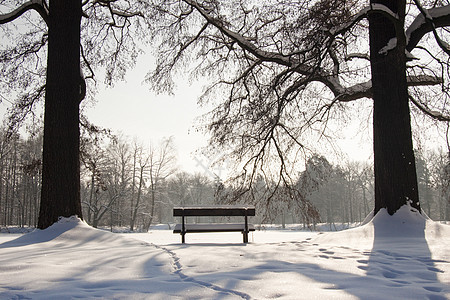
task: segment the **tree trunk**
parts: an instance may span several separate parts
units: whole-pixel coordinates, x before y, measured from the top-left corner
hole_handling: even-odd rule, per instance
[[[144,175],[144,170],[145,166],[140,166],[140,172],[139,185],[137,193],[137,197],[135,205],[133,209],[133,212],[131,222],[130,230],[133,231],[136,224],[137,214],[139,208],[141,197],[143,184],[144,182],[143,173]]]
[[[0,144],[0,178],[2,178],[0,181],[0,214],[2,215],[4,214],[1,214],[4,209],[5,211],[5,206],[3,203],[3,187],[4,169],[4,162],[5,158],[4,151],[4,145],[2,144]],[[5,219],[4,217],[3,222],[6,226],[6,218]],[[1,215],[0,218],[1,220]]]
[[[12,176],[11,189],[11,199],[10,204],[11,202],[10,209],[10,214],[9,212],[10,218],[10,224],[16,224],[16,226],[18,222],[14,223],[14,208],[17,196],[16,180],[17,168],[18,167],[17,162],[17,154],[18,142],[15,138],[14,144],[14,148],[12,166],[12,171],[11,178]]]
[[[44,229],[56,222],[60,216],[67,217],[74,215],[82,216],[80,197],[79,133],[80,67],[80,38],[81,0],[71,1],[50,1],[50,7],[47,74],[45,103],[44,126],[43,159],[43,173],[40,210],[38,227]]]
[[[132,182],[131,203],[130,208],[130,230],[133,231],[134,231],[134,199],[135,195],[136,171],[137,151],[137,145],[134,150],[133,159],[133,163]]]
[[[446,205],[445,216],[444,220],[449,221],[450,221],[450,195],[449,193],[447,198]]]
[[[152,223],[153,223],[155,208],[155,200],[156,196],[155,193],[155,188],[152,182],[151,191],[151,205],[149,218],[147,224],[145,224],[145,231],[148,232]]]
[[[373,97],[374,104],[373,121],[375,192],[375,214],[382,208],[386,208],[389,214],[393,214],[403,205],[409,202],[411,206],[420,210],[417,181],[411,131],[406,72],[405,39],[401,38],[397,39],[397,46],[386,54],[380,53],[381,49],[386,46],[391,39],[396,37],[394,24],[386,18],[380,14],[372,14],[369,18],[369,31]],[[404,21],[405,11],[405,0],[371,0],[371,3],[381,3],[388,7]]]

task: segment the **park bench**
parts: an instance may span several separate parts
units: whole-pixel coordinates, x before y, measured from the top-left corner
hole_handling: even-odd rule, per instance
[[[178,217],[182,217],[181,224],[176,224],[173,233],[181,234],[182,238],[182,243],[185,243],[185,237],[186,233],[229,232],[242,232],[243,236],[243,242],[248,244],[248,233],[251,231],[256,231],[254,225],[248,223],[248,216],[255,216],[255,206],[187,206],[185,207],[175,207],[173,210],[173,216]],[[244,216],[244,223],[210,223],[188,224],[186,221],[186,217],[201,217],[204,216],[213,217],[218,216]]]

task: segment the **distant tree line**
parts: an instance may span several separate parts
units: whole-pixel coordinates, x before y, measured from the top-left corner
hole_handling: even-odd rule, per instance
[[[234,201],[238,189],[202,174],[191,174],[177,170],[175,146],[171,138],[164,139],[157,145],[145,147],[137,141],[122,137],[114,137],[105,141],[81,139],[81,199],[84,218],[91,226],[123,227],[132,230],[147,231],[152,224],[173,222],[172,207],[179,205],[219,204]],[[313,226],[319,222],[328,223],[331,229],[336,224],[362,222],[372,209],[373,197],[373,171],[370,163],[353,162],[335,166],[322,156],[313,155],[305,163],[305,169],[298,173],[297,183],[298,197],[279,189],[272,193],[276,184],[260,176],[256,179],[253,198],[241,197],[238,201],[255,204],[258,208],[255,223],[275,223],[280,224],[301,223],[305,226]],[[25,139],[17,134],[7,139],[0,139],[0,226],[36,226],[38,219],[42,173],[42,135],[33,135]],[[424,153],[418,150],[416,163],[423,211],[434,220],[450,220],[450,157],[448,153],[429,152]],[[307,214],[301,213],[306,209],[312,210]],[[310,207],[305,207],[303,203],[310,203]]]
[[[0,138],[0,225],[36,226],[39,212],[40,197],[42,174],[42,137],[33,137],[25,140],[16,134],[7,139]]]
[[[304,196],[318,211],[318,218],[314,218],[308,222],[301,221],[305,224],[315,226],[316,222],[328,223],[332,230],[336,224],[362,222],[373,209],[371,204],[374,199],[374,182],[372,166],[369,162],[351,162],[340,165],[333,165],[323,156],[316,155],[308,159],[305,170],[301,172],[297,183],[299,190]],[[450,220],[450,191],[449,187],[450,179],[450,162],[448,154],[432,152],[428,154],[426,160],[423,153],[418,152],[416,162],[418,175],[419,191],[423,211],[434,220]],[[275,222],[283,224],[290,223],[300,223],[296,212],[290,208],[292,205],[282,205],[282,211],[275,214]]]

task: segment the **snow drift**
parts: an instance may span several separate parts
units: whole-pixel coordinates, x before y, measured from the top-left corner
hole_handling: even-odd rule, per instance
[[[406,206],[392,217],[383,211],[364,226],[339,232],[321,233],[276,230],[255,232],[251,244],[241,244],[241,236],[235,233],[215,234],[192,234],[189,238],[189,244],[182,245],[178,236],[167,230],[155,230],[147,234],[116,234],[92,228],[77,218],[62,219],[57,223],[45,230],[37,230],[12,240],[14,235],[0,234],[0,299],[70,299],[74,298],[157,299],[351,299],[450,299],[450,226],[433,222]]]

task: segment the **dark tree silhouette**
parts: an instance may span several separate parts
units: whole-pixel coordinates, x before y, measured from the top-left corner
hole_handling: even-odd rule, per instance
[[[10,115],[10,129],[17,129],[19,123],[25,119],[45,93],[43,164],[41,202],[38,228],[45,229],[60,218],[75,215],[82,217],[80,194],[80,110],[79,106],[86,94],[86,79],[94,79],[94,67],[102,67],[107,69],[105,80],[110,83],[124,75],[127,68],[133,64],[139,50],[133,40],[140,35],[131,33],[133,28],[139,28],[140,24],[136,19],[144,19],[140,9],[144,11],[145,1],[135,1],[134,5],[126,1],[80,1],[51,1],[48,7],[46,0],[31,0],[26,2],[16,1],[2,1],[2,5],[17,7],[10,11],[0,15],[0,23],[9,34],[18,36],[15,44],[2,49],[0,59],[3,82],[2,86],[5,92],[18,93],[19,97]],[[18,25],[19,33],[7,26],[19,19],[24,19],[26,23]],[[89,75],[83,76],[82,67]],[[38,12],[39,17],[32,12]]]
[[[80,74],[80,39],[81,1],[51,1],[49,9],[48,38],[48,53],[44,125],[43,162],[43,173],[41,193],[41,200],[38,227],[45,228],[56,222],[61,215],[65,217],[76,215],[82,218],[80,195],[79,132],[79,104],[81,100],[80,91]]]
[[[373,121],[375,188],[375,212],[385,207],[391,215],[405,203],[420,210],[411,131],[410,106],[437,121],[449,122],[448,89],[448,62],[449,47],[443,40],[449,37],[446,27],[450,25],[450,12],[448,3],[441,1],[425,2],[426,10],[418,0],[407,5],[406,0],[384,1],[371,0],[367,7],[361,1],[335,0],[303,1],[211,1],[182,0],[156,3],[164,21],[155,33],[159,47],[159,59],[156,69],[149,77],[155,84],[156,90],[164,91],[172,87],[172,74],[187,64],[195,64],[193,76],[207,75],[212,82],[202,99],[216,101],[216,107],[210,115],[209,129],[212,135],[211,144],[243,164],[243,171],[237,178],[249,187],[259,173],[271,178],[277,176],[279,185],[292,186],[292,163],[297,159],[299,151],[308,152],[308,132],[318,132],[325,138],[330,121],[342,117],[346,103],[361,99],[373,99]],[[281,167],[275,172],[270,172],[276,162]]]
[[[411,205],[420,211],[420,207],[415,162],[412,139],[406,70],[406,36],[403,31],[405,19],[406,1],[385,1],[373,0],[370,4],[383,4],[393,13],[397,15],[398,19],[392,20],[382,14],[369,14],[370,55],[373,98],[374,169],[375,179],[375,212],[382,208],[386,208],[391,215],[409,200]],[[391,39],[397,39],[396,47],[386,53],[381,50],[388,44]],[[399,28],[398,33],[395,27]]]

